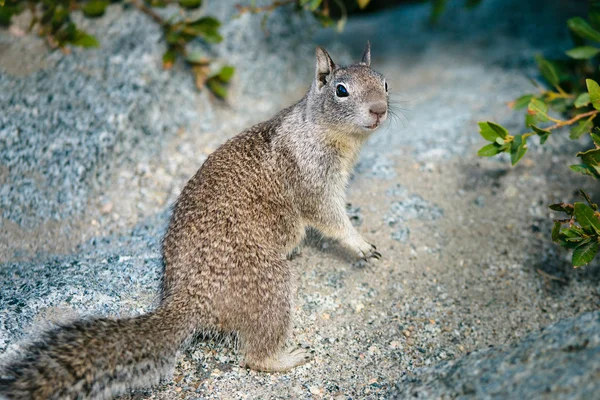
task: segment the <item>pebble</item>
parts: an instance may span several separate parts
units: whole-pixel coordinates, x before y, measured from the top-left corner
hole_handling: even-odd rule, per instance
[[[314,395],[322,395],[322,388],[320,388],[316,386],[312,386],[311,388],[310,386],[310,393]]]
[[[100,212],[103,214],[110,214],[113,208],[113,203],[111,202],[107,202],[101,207]]]

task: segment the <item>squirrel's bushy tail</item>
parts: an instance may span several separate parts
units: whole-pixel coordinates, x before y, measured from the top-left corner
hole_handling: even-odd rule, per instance
[[[26,347],[21,356],[8,364],[0,374],[0,398],[13,400],[64,399],[110,399],[131,389],[146,387],[159,383],[160,378],[172,369],[178,351],[184,342],[193,335],[195,328],[191,316],[181,316],[182,311],[164,303],[156,310],[146,315],[118,320],[99,318],[78,321],[47,332]]]

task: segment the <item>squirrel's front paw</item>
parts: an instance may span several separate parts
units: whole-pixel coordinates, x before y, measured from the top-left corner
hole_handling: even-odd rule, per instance
[[[377,251],[376,246],[367,242],[363,240],[355,250],[358,257],[360,259],[367,261],[372,258],[379,259],[382,257],[381,253]]]

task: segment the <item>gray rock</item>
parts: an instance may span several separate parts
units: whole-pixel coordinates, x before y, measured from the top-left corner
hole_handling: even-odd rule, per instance
[[[8,344],[32,333],[38,333],[55,323],[65,322],[79,316],[94,315],[107,315],[120,316],[137,314],[148,311],[157,302],[162,265],[159,243],[167,223],[167,213],[161,213],[139,225],[129,234],[94,239],[83,245],[80,252],[68,256],[54,257],[49,260],[0,264],[0,282],[11,283],[2,285],[0,301],[0,352],[6,350]]]
[[[411,398],[428,399],[434,398],[523,399],[543,398],[562,399],[589,399],[598,398],[598,376],[600,372],[600,312],[591,312],[561,321],[527,337],[519,343],[476,351],[457,360],[441,363],[433,367],[418,369],[398,382],[389,397],[399,399]]]
[[[354,207],[349,203],[347,204],[346,205],[346,212],[349,217],[351,222],[352,222],[353,226],[357,227],[361,225],[363,221],[363,216],[360,207]]]
[[[390,180],[396,177],[396,173],[393,167],[393,161],[381,154],[371,154],[360,159],[356,166],[356,171],[358,172],[374,178],[386,180]]]
[[[485,207],[485,196],[481,195],[480,195],[475,198],[474,203],[476,205],[479,207]]]
[[[425,221],[431,221],[441,218],[444,214],[443,209],[437,205],[430,203],[417,194],[413,194],[402,200],[393,202],[388,215],[386,218],[389,224],[393,224],[399,221],[404,221],[412,219],[417,219]]]
[[[236,0],[206,2],[200,13],[217,16],[223,21],[223,42],[209,49],[200,42],[191,44],[224,62],[238,67],[230,95],[242,119],[226,122],[216,120],[215,113],[222,106],[206,92],[199,93],[194,87],[189,69],[182,64],[169,71],[162,70],[161,61],[165,46],[159,26],[135,10],[121,11],[121,6],[111,6],[104,17],[93,21],[81,19],[80,24],[99,38],[102,47],[92,50],[74,48],[72,54],[48,53],[45,68],[19,76],[18,66],[11,64],[11,48],[25,48],[38,39],[30,35],[17,41],[4,31],[0,31],[0,50],[6,51],[0,69],[0,166],[9,172],[0,181],[0,216],[25,228],[32,228],[42,221],[63,220],[81,215],[95,195],[110,185],[115,170],[134,166],[141,161],[151,160],[180,129],[205,132],[219,128],[223,133],[253,123],[263,107],[265,113],[273,112],[279,98],[306,85],[309,71],[297,60],[311,55],[314,50],[309,40],[315,26],[314,20],[285,8],[270,15],[265,26],[269,36],[260,30],[262,15],[245,14],[234,19]],[[164,15],[172,15],[176,10],[166,10]],[[48,50],[42,47],[36,51],[44,53]]]
[[[402,226],[392,232],[391,235],[393,239],[402,243],[404,243],[408,242],[410,234],[410,230],[407,226]]]

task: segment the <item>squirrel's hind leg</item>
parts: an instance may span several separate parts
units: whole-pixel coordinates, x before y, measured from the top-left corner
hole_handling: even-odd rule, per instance
[[[247,296],[243,311],[243,316],[240,312],[236,329],[244,358],[244,366],[260,371],[277,372],[285,371],[307,362],[310,358],[310,354],[304,349],[286,350],[286,341],[289,337],[291,324],[293,290],[290,281],[289,266],[287,262],[283,261],[273,261],[263,267],[256,270],[265,272],[268,268],[270,272],[268,276],[261,277],[260,281],[256,282],[259,295]]]

